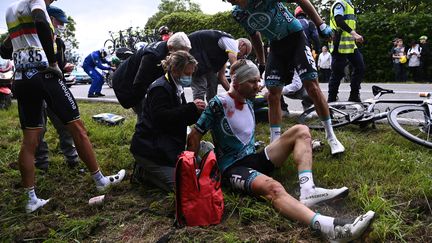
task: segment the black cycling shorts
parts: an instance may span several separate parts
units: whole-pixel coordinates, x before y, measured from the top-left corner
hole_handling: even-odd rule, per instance
[[[282,87],[292,82],[294,69],[296,69],[303,83],[305,80],[313,80],[317,79],[318,75],[315,62],[309,46],[307,46],[304,32],[300,31],[289,35],[281,40],[275,40],[270,43],[270,50],[268,57],[265,73],[265,83],[267,87]]]
[[[237,161],[223,172],[222,179],[223,185],[229,186],[235,190],[243,191],[249,194],[253,195],[251,188],[252,182],[258,175],[263,174],[268,175],[275,169],[274,164],[267,158],[263,149],[262,151],[254,154],[249,155]]]
[[[72,94],[63,81],[59,79],[53,73],[39,73],[35,74],[29,78],[23,72],[22,79],[14,81],[15,88],[15,92],[18,102],[19,116],[22,129],[41,128],[44,126],[43,117],[43,101],[45,101],[47,105],[59,118],[64,124],[71,122],[80,118],[79,110],[76,102]]]

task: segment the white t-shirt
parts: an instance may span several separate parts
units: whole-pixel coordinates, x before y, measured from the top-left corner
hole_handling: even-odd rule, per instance
[[[232,53],[236,56],[239,51],[238,46],[238,41],[235,40],[231,38],[227,37],[223,36],[225,37],[221,37],[218,42],[219,47],[223,49],[228,53]]]
[[[408,66],[411,67],[416,67],[420,66],[420,58],[421,48],[417,43],[415,46],[408,49],[407,55],[409,59]]]
[[[321,52],[318,59],[318,67],[322,69],[330,69],[331,67],[332,58],[330,53],[328,51],[327,53]]]
[[[54,29],[46,9],[46,3],[42,0],[21,0],[13,3],[6,9],[6,21],[13,48],[13,56],[15,67],[18,72],[34,69],[48,67],[48,60],[38,37],[36,28],[31,12],[36,9],[44,11],[46,18],[52,29],[54,32]],[[53,46],[54,44],[54,38],[53,40]]]

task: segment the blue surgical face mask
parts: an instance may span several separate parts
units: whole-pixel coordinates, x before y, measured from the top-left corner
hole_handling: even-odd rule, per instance
[[[186,87],[191,85],[192,80],[192,76],[181,76],[178,81],[181,86]]]

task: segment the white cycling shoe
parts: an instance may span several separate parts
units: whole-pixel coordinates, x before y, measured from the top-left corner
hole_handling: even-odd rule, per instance
[[[43,199],[39,199],[39,198],[35,201],[31,201],[29,200],[25,208],[26,209],[26,213],[31,213],[42,207],[50,201],[50,199],[45,200]]]
[[[102,186],[96,186],[97,190],[99,191],[103,191],[110,187],[112,185],[118,184],[119,183],[124,179],[125,175],[125,171],[126,170],[122,169],[115,175],[107,176],[108,180],[109,179],[108,183]]]
[[[310,207],[320,203],[332,200],[343,198],[347,196],[350,190],[346,187],[344,187],[336,189],[327,189],[323,188],[315,187],[314,192],[305,197],[304,198],[300,197],[300,202],[304,204],[305,206]]]
[[[352,241],[361,237],[371,223],[374,217],[375,212],[369,211],[365,214],[361,215],[355,219],[353,223],[343,223],[337,217],[334,221],[334,230],[331,232],[325,235],[330,242],[335,243],[343,243]]]
[[[331,154],[333,155],[341,153],[343,153],[345,150],[344,146],[339,142],[337,138],[332,138],[327,140],[329,145],[331,149]]]

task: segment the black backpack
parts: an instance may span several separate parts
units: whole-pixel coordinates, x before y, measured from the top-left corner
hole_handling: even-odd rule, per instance
[[[134,79],[139,67],[141,59],[144,53],[143,49],[140,49],[139,51],[128,58],[120,64],[120,65],[114,73],[112,79],[112,86],[116,96],[120,104],[126,109],[130,108],[134,106],[141,100],[134,90],[133,85]]]
[[[145,47],[138,50],[138,51],[122,62],[115,72],[112,78],[112,87],[117,98],[119,102],[123,107],[127,109],[133,107],[144,98],[146,92],[139,91],[134,88],[134,80],[139,68],[141,61],[142,57],[147,54],[153,54],[158,58],[162,60],[166,55],[165,51],[166,47],[166,42],[155,42],[157,43],[152,43]],[[151,80],[150,84],[154,80]]]

